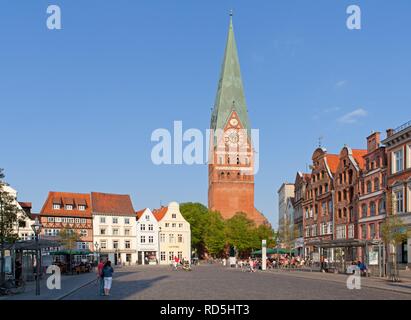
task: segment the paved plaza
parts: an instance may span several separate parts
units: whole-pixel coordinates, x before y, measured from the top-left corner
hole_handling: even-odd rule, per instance
[[[411,299],[411,283],[402,283],[400,287],[390,287],[385,280],[373,280],[365,279],[364,286],[361,290],[348,290],[346,284],[347,275],[324,275],[319,273],[263,272],[248,273],[237,269],[225,268],[219,265],[202,265],[194,267],[192,272],[180,271],[173,271],[170,267],[158,266],[149,266],[118,269],[115,273],[111,294],[108,298],[98,296],[96,283],[92,283],[63,298],[73,300],[85,300],[89,299],[108,300],[116,299],[133,300],[147,299],[152,300],[162,299],[181,300],[190,300],[197,299],[201,300],[220,299],[237,300],[304,299],[338,299],[351,300],[374,299]]]

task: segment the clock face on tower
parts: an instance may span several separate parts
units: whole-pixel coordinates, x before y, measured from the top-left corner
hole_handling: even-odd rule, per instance
[[[243,133],[236,129],[232,128],[230,129],[229,129],[225,132],[224,137],[225,144],[230,145],[228,146],[235,147],[242,146],[245,142],[245,138]]]
[[[238,120],[234,118],[230,120],[230,125],[235,126],[239,125],[238,124]]]

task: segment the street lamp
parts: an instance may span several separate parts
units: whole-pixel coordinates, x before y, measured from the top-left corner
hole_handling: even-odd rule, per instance
[[[98,264],[100,259],[99,252],[99,245],[97,241],[94,243],[94,244],[96,255],[97,264]]]
[[[35,234],[36,248],[36,296],[40,295],[40,266],[41,254],[39,254],[39,235],[41,231],[42,227],[42,225],[39,221],[38,217],[36,217],[35,222],[32,226],[32,228]]]
[[[159,226],[158,231],[158,264],[160,265],[161,256],[160,253],[161,255],[160,250],[160,240],[161,226]]]

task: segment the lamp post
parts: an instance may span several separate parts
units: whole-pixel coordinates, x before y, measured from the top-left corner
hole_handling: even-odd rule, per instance
[[[36,296],[40,295],[40,271],[41,255],[39,252],[39,235],[41,231],[42,227],[42,224],[40,223],[38,218],[36,216],[35,222],[32,226],[32,228],[35,234],[36,248]]]
[[[99,252],[99,245],[97,241],[94,243],[94,245],[96,254],[96,258],[97,264],[98,265],[100,259]]]
[[[161,254],[160,251],[160,238],[161,230],[161,226],[159,226],[158,229],[158,264],[160,265],[161,256],[159,255]]]

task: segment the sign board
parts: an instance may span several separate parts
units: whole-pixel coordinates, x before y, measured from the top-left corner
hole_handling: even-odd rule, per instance
[[[230,266],[235,266],[236,264],[236,257],[230,257],[229,260]]]
[[[371,251],[368,253],[368,257],[369,265],[378,265],[378,252],[376,251]]]
[[[312,258],[313,262],[320,262],[320,254],[317,252],[313,252],[312,254]]]

